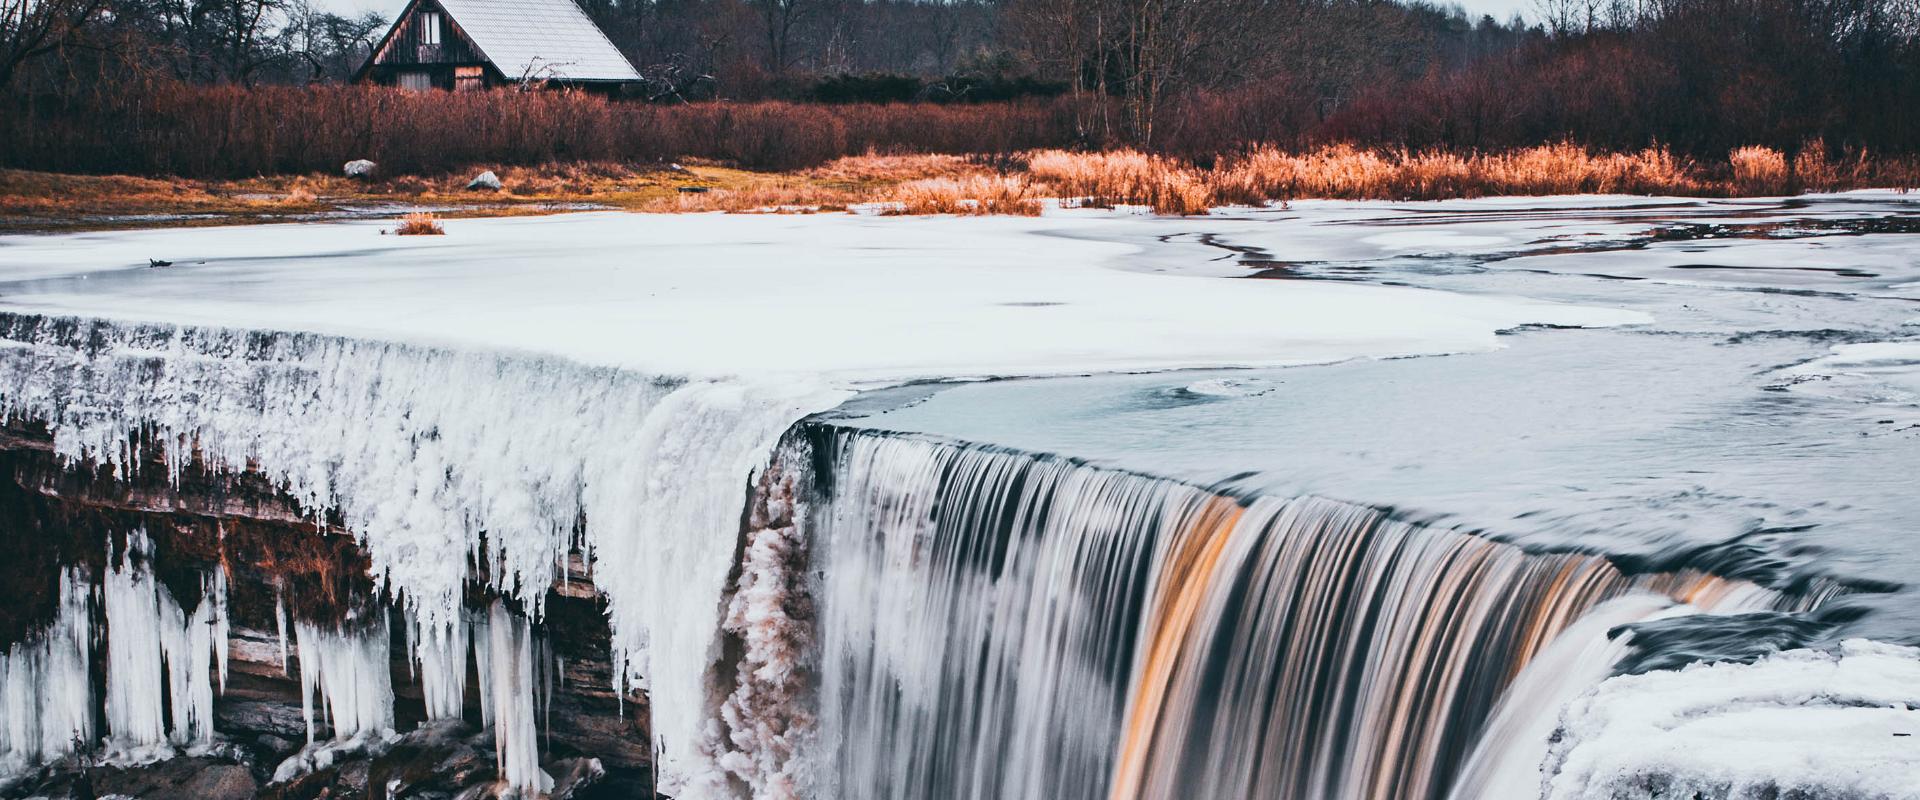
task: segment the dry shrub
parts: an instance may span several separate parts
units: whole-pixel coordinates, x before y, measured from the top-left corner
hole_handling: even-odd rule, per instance
[[[1786,157],[1777,150],[1761,146],[1746,146],[1731,151],[1729,158],[1732,170],[1732,190],[1738,195],[1774,195],[1787,194],[1790,190],[1790,177]]]
[[[1793,179],[1798,188],[1804,191],[1833,191],[1843,187],[1847,182],[1841,178],[1841,165],[1831,162],[1823,143],[1815,141],[1805,144],[1793,160]]]
[[[1341,144],[1297,154],[1269,147],[1254,150],[1216,168],[1216,181],[1228,188],[1224,193],[1242,202],[1258,202],[1271,199],[1286,200],[1301,197],[1337,198],[1378,198],[1380,189],[1388,184],[1396,169],[1380,153]]]
[[[1575,145],[1562,143],[1491,154],[1364,149],[1341,143],[1298,154],[1264,147],[1225,162],[1212,175],[1217,197],[1239,204],[1306,197],[1338,199],[1438,199],[1495,195],[1531,195],[1593,193],[1672,194],[1696,193],[1704,188],[1669,151],[1655,147],[1635,153],[1596,154]]]
[[[397,235],[444,235],[445,232],[437,217],[431,212],[413,212],[407,214],[403,217],[400,225],[393,231]]]
[[[1034,152],[1028,159],[1027,171],[1037,180],[1048,184],[1061,196],[1097,206],[1126,205],[1143,205],[1163,214],[1199,214],[1216,204],[1213,184],[1207,175],[1180,160],[1128,150],[1093,153],[1076,153],[1058,150]]]
[[[885,213],[915,215],[934,214],[1038,216],[1042,211],[1041,190],[1031,182],[1018,176],[969,175],[961,178],[932,178],[904,183],[892,190],[889,199],[891,205]]]
[[[282,202],[289,205],[310,205],[318,201],[316,195],[303,184],[296,183],[289,190],[286,195],[282,198]]]

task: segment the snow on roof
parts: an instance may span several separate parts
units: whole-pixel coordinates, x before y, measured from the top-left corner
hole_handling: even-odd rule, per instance
[[[638,81],[639,74],[599,28],[572,0],[437,0],[442,7],[490,61],[511,81],[526,75],[584,81]]]

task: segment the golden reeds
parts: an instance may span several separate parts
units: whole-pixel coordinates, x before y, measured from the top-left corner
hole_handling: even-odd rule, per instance
[[[956,178],[931,178],[903,183],[890,191],[883,213],[913,215],[938,214],[1038,216],[1042,209],[1040,186],[1018,176],[974,174]]]
[[[401,223],[393,232],[397,235],[444,235],[445,232],[436,215],[430,212],[413,212],[407,214],[402,218]]]
[[[1787,160],[1783,154],[1770,148],[1758,146],[1748,146],[1735,149],[1729,155],[1732,172],[1732,183],[1734,192],[1742,195],[1773,195],[1786,194],[1789,190],[1790,177]]]

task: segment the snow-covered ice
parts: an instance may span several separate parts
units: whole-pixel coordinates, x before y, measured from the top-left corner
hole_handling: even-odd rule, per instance
[[[1645,321],[1629,312],[1387,287],[1319,284],[1272,286],[1116,270],[1111,265],[1141,248],[1128,242],[1145,227],[1173,224],[1111,214],[982,219],[792,216],[579,214],[552,217],[447,221],[445,237],[390,237],[372,223],[129,232],[48,237],[0,237],[0,280],[38,279],[0,285],[8,310],[263,330],[321,332],[365,339],[555,355],[586,364],[683,377],[829,375],[842,382],[880,382],[929,377],[1061,374],[1203,366],[1267,365],[1489,349],[1494,331],[1522,324],[1610,325]],[[175,267],[149,270],[149,257],[168,257]]]
[[[1550,800],[1630,800],[1679,797],[1726,800],[1786,797],[1814,800],[1896,800],[1920,796],[1920,649],[1850,639],[1833,652],[1801,649],[1772,655],[1754,664],[1697,664],[1680,671],[1661,671],[1612,678],[1568,706],[1548,756],[1544,796]]]

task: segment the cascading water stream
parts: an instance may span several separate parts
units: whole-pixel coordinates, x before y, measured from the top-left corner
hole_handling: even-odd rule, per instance
[[[1531,554],[1480,536],[1401,521],[1378,509],[1317,498],[1238,498],[1181,483],[1014,452],[881,434],[830,431],[815,437],[830,482],[811,518],[820,605],[821,764],[815,796],[845,798],[1075,798],[1121,800],[1191,798],[1343,798],[1377,800],[1444,798],[1470,761],[1482,786],[1512,780],[1539,762],[1473,751],[1484,730],[1503,743],[1527,739],[1565,697],[1605,675],[1615,656],[1604,633],[1615,624],[1688,609],[1800,608],[1811,602],[1697,573],[1626,576],[1600,556],[1567,553]],[[1530,675],[1525,668],[1537,661],[1581,667],[1566,675]]]

